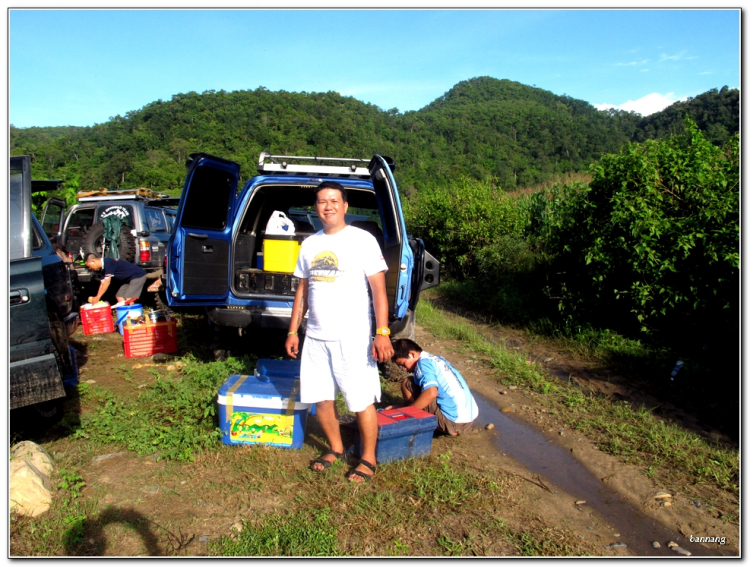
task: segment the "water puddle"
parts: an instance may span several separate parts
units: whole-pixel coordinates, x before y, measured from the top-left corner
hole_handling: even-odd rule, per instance
[[[549,442],[549,438],[518,419],[514,419],[508,414],[502,413],[493,402],[474,392],[474,396],[479,407],[479,416],[477,425],[483,427],[489,423],[494,423],[498,432],[495,443],[500,450],[540,476],[551,490],[561,489],[577,500],[586,500],[585,507],[593,508],[608,522],[615,527],[620,535],[605,543],[624,542],[632,552],[642,556],[679,556],[665,545],[669,541],[676,541],[695,556],[719,556],[723,554],[698,544],[687,542],[685,538],[631,507],[629,503],[598,479],[564,448]],[[662,548],[656,549],[650,544],[654,541],[660,542]]]

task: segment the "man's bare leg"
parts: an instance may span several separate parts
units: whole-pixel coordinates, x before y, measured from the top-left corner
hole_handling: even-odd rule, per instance
[[[328,441],[330,449],[337,453],[344,453],[343,441],[341,437],[339,421],[335,406],[335,402],[331,400],[316,403],[316,413],[319,422]],[[313,470],[320,471],[324,470],[324,465],[315,462],[312,466]],[[329,454],[322,458],[331,463],[337,460],[335,456]]]
[[[361,459],[370,463],[376,466],[376,457],[375,453],[378,433],[377,414],[376,408],[372,404],[364,410],[356,413],[362,447],[362,452]],[[355,469],[366,475],[372,475],[373,471],[360,463]],[[362,482],[366,479],[361,478],[356,475],[352,475],[349,479],[353,482]]]

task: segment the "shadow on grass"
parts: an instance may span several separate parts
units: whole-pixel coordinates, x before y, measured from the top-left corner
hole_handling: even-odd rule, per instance
[[[136,510],[110,506],[103,510],[97,517],[91,518],[83,517],[72,522],[64,536],[66,556],[103,556],[108,547],[122,549],[120,545],[115,546],[108,541],[105,532],[106,528],[111,525],[119,525],[135,532],[145,548],[145,554],[149,556],[156,556],[173,555],[184,548],[194,540],[195,535],[183,535],[179,529],[177,534],[149,519]],[[162,547],[159,543],[159,531],[166,540]]]

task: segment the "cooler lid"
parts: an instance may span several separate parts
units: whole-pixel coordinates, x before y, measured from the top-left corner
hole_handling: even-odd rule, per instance
[[[275,377],[269,380],[261,376],[247,375],[234,375],[229,377],[219,389],[219,396],[225,397],[230,393],[230,389],[235,396],[249,396],[253,398],[289,398],[298,379],[293,377]],[[299,399],[299,388],[297,388],[295,399]],[[241,384],[237,384],[241,379]]]
[[[425,411],[409,407],[377,411],[379,434],[380,437],[395,435],[397,436],[409,432],[415,433],[425,431],[433,431],[437,426],[437,420],[436,416]]]
[[[263,236],[263,240],[291,241],[301,241],[303,238],[297,235],[280,235],[266,234]]]
[[[259,359],[256,362],[255,375],[257,376],[269,378],[274,380],[278,378],[292,378],[299,379],[300,375],[300,360]]]

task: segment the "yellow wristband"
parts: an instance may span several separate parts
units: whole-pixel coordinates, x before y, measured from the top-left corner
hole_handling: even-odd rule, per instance
[[[295,332],[288,332],[288,336],[292,335],[296,335],[299,333]]]

